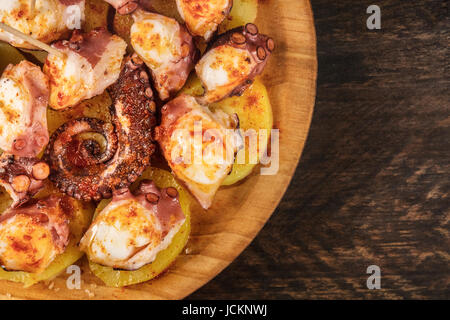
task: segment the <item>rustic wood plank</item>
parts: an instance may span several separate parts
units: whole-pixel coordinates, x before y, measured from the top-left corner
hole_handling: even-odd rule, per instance
[[[305,151],[291,185],[278,209],[261,233],[246,251],[224,272],[189,298],[194,299],[221,298],[225,299],[380,298],[450,298],[449,209],[450,174],[449,65],[448,42],[450,34],[448,19],[448,1],[410,1],[388,0],[374,2],[347,0],[338,1],[312,0],[317,33],[319,69],[317,98],[314,119]],[[382,30],[369,32],[366,27],[366,9],[369,4],[378,4],[382,11]],[[380,265],[382,274],[382,290],[368,290],[366,286],[366,268],[372,264]]]

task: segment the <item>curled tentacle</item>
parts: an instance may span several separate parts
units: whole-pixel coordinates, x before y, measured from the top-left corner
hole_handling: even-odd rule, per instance
[[[156,123],[156,108],[148,75],[143,62],[136,54],[127,59],[118,81],[110,87],[110,93],[113,100],[112,117],[112,124],[105,123],[99,120],[86,118],[75,120],[64,125],[53,134],[46,152],[45,157],[49,162],[52,171],[50,178],[62,192],[81,200],[86,201],[112,197],[112,191],[127,187],[136,180],[150,163],[150,158],[155,149],[152,134],[152,130]],[[107,142],[103,152],[99,142],[94,139],[82,139],[81,135],[86,133],[96,133],[102,135]]]
[[[19,207],[30,199],[44,187],[44,181],[49,176],[50,170],[48,164],[34,157],[20,157],[8,154],[2,154],[0,158],[0,183],[10,195],[13,201],[12,207]]]
[[[59,163],[60,168],[67,170],[71,170],[75,168],[83,169],[87,166],[91,166],[104,163],[111,159],[117,150],[117,137],[114,131],[113,125],[94,118],[81,118],[70,121],[59,128],[54,134],[52,138],[53,149],[53,153],[49,154],[51,160]],[[98,141],[93,139],[82,139],[82,134],[95,133],[102,135],[106,141],[104,151],[102,152]]]
[[[202,82],[206,92],[204,96],[199,99],[199,102],[203,104],[209,104],[223,99],[230,96],[241,95],[253,82],[254,78],[262,73],[272,52],[275,48],[274,40],[266,35],[260,33],[256,25],[250,23],[245,26],[239,27],[231,30],[219,36],[217,40],[213,42],[197,65],[196,70],[198,76]]]

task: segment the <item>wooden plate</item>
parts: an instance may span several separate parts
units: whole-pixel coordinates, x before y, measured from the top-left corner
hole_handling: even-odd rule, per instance
[[[83,268],[81,290],[69,290],[66,286],[67,274],[62,274],[51,282],[37,284],[25,290],[22,285],[6,281],[0,281],[0,298],[45,299],[181,299],[195,291],[213,278],[233,261],[251,242],[269,218],[281,199],[296,169],[308,132],[314,106],[317,64],[316,55],[316,42],[312,11],[308,0],[280,0],[278,1],[261,1],[257,23],[261,31],[269,34],[276,40],[277,48],[263,76],[264,82],[268,88],[274,111],[275,128],[280,129],[280,144],[279,171],[277,175],[269,176],[261,176],[258,169],[247,179],[237,186],[220,189],[211,211],[205,212],[196,205],[193,209],[193,221],[191,237],[187,247],[187,254],[182,254],[165,274],[150,282],[121,289],[105,287],[101,281],[90,273],[85,257],[77,263]]]

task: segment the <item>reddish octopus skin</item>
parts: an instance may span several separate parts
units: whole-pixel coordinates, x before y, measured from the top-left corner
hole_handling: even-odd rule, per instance
[[[134,37],[133,26],[131,30],[131,43],[137,54],[139,54],[146,63],[151,72],[154,86],[162,101],[166,101],[175,96],[182,88],[185,84],[191,72],[194,68],[200,57],[200,52],[196,46],[193,38],[184,24],[181,24],[174,19],[158,14],[152,12],[148,12],[144,10],[138,10],[133,15],[136,25],[148,20],[154,19],[162,23],[167,23],[170,27],[173,22],[179,27],[179,32],[173,35],[172,44],[178,43],[176,57],[171,57],[171,60],[161,59],[158,67],[154,66],[146,57],[145,51],[140,46],[140,41],[154,43],[154,48],[158,47],[161,43],[161,35],[158,33],[152,35],[156,38],[145,38],[145,36],[149,37],[153,34],[149,31],[147,34]],[[135,39],[140,40],[135,42]]]
[[[28,201],[44,187],[44,180],[48,177],[50,170],[48,165],[44,162],[34,157],[22,157],[6,154],[2,154],[0,157],[0,185],[2,185],[10,195],[13,201],[12,206],[14,208],[21,206]]]
[[[148,73],[143,62],[136,54],[127,58],[118,81],[109,88],[113,103],[111,110],[112,118],[112,124],[106,123],[98,119],[84,118],[74,120],[63,125],[52,136],[44,156],[50,165],[51,171],[49,178],[63,192],[77,199],[87,201],[111,197],[114,190],[127,187],[137,179],[150,164],[150,159],[155,150],[155,145],[152,135],[153,129],[156,124],[156,106],[153,100],[153,92],[150,86]],[[104,136],[107,142],[106,151],[102,152],[99,147],[98,142],[91,140],[80,140],[77,135],[84,132],[97,132]]]
[[[47,129],[47,118],[46,111],[49,99],[49,92],[50,90],[48,77],[43,73],[39,67],[25,60],[14,66],[9,64],[3,73],[2,78],[13,79],[21,84],[30,97],[29,110],[21,112],[26,112],[30,114],[30,120],[21,134],[15,134],[13,139],[9,144],[6,140],[2,142],[1,147],[5,152],[22,157],[36,157],[45,147],[49,140],[49,135]],[[2,124],[0,129],[4,132],[18,127],[15,125],[11,126],[5,124],[6,128]],[[20,117],[16,114],[13,119]]]
[[[58,247],[63,252],[69,242],[69,237],[70,233],[69,226],[70,219],[72,218],[73,209],[70,197],[65,196],[52,195],[42,199],[33,199],[23,206],[19,208],[10,208],[5,213],[0,216],[0,223],[5,221],[17,214],[29,215],[35,218],[34,220],[38,222],[46,225],[51,229],[54,236],[53,240]]]
[[[241,96],[246,89],[251,85],[256,77],[262,73],[268,61],[270,56],[275,48],[275,43],[272,38],[259,32],[258,28],[255,24],[249,23],[247,25],[235,28],[224,33],[211,42],[206,51],[205,54],[220,46],[227,45],[231,46],[235,48],[245,50],[249,53],[256,63],[256,65],[243,81],[222,98],[222,99],[233,96]],[[209,104],[217,101],[211,101],[206,98],[208,92],[206,92],[204,97],[198,99],[201,104]]]

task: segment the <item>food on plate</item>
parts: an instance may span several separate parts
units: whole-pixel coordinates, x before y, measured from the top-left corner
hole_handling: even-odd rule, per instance
[[[232,185],[242,180],[246,177],[251,174],[255,167],[259,162],[260,154],[266,150],[273,125],[273,116],[271,104],[267,90],[261,80],[257,77],[252,85],[240,96],[233,96],[212,104],[209,107],[213,110],[220,110],[230,115],[236,114],[239,119],[239,124],[245,147],[238,152],[232,171],[223,181],[222,185]],[[200,81],[196,76],[192,76],[183,89],[184,93],[196,96],[201,96],[204,91]]]
[[[133,15],[134,23],[131,28],[131,43],[135,51],[144,61],[151,71],[156,89],[159,93],[161,100],[166,100],[178,92],[184,85],[197,60],[198,52],[193,42],[192,36],[188,32],[184,26],[180,24],[174,19],[142,10],[138,10]]]
[[[46,108],[49,97],[49,83],[48,79],[42,72],[40,68],[27,61],[23,61],[15,66],[11,65],[8,66],[0,79],[0,148],[4,151],[14,155],[29,157],[35,156],[40,153],[47,144],[49,139],[47,128]]]
[[[112,124],[95,118],[80,118],[68,122],[53,133],[45,153],[45,157],[50,165],[52,171],[49,177],[61,191],[71,196],[85,201],[98,200],[111,197],[113,189],[120,189],[128,186],[136,180],[150,163],[150,158],[155,149],[152,134],[156,121],[155,115],[156,109],[152,90],[149,83],[149,77],[145,69],[143,61],[136,55],[127,58],[118,80],[109,90],[113,101],[113,107],[111,111],[113,115]]]
[[[101,27],[108,28],[108,19],[109,5],[106,1],[102,0],[86,0],[85,9],[85,20],[83,26],[82,24],[82,28],[85,32],[89,32],[95,29]]]
[[[254,23],[257,17],[258,9],[258,0],[233,0],[233,6],[229,15],[218,28],[219,33],[223,33],[234,28],[245,25],[248,23]]]
[[[0,29],[0,38],[20,48],[20,52],[8,44],[0,44],[1,65],[7,66],[0,81],[0,278],[29,285],[54,277],[86,253],[91,272],[109,286],[120,287],[146,282],[163,273],[181,253],[189,238],[191,194],[205,210],[210,208],[220,187],[236,183],[250,174],[267,146],[273,121],[271,107],[266,88],[257,76],[261,74],[275,45],[270,37],[260,33],[254,22],[257,0],[173,0],[74,0],[24,1],[18,0],[0,3],[0,21],[10,33]],[[70,33],[71,27],[62,23],[74,9],[80,11],[78,18],[81,28]],[[170,167],[172,173],[149,165]],[[116,11],[113,22],[109,18],[109,9]],[[34,51],[37,46],[46,51]],[[267,134],[257,136],[261,130]]]
[[[179,13],[185,22],[191,34],[202,37],[207,41],[209,41],[219,26],[227,17],[233,5],[233,0],[176,0]]]
[[[12,208],[3,213],[0,219],[0,262],[4,269],[11,271],[22,271],[34,273],[39,273],[43,271],[47,268],[57,255],[63,253],[69,241],[69,221],[71,213],[70,201],[69,197],[59,198],[55,195],[48,198],[32,201],[19,208]]]
[[[7,59],[2,58],[1,60],[0,58],[0,73],[1,73],[5,70],[7,66],[11,64],[15,65],[19,63],[23,60],[25,60],[25,58],[17,49],[10,45],[4,42],[0,42],[0,57],[7,57]]]
[[[161,125],[156,128],[156,138],[169,165],[175,174],[187,187],[205,210],[209,208],[218,189],[231,170],[234,162],[235,155],[242,146],[242,140],[238,131],[234,130],[238,124],[236,117],[230,116],[219,110],[214,114],[206,107],[199,104],[194,97],[186,95],[180,95],[162,108],[161,113]]]
[[[92,205],[77,201],[70,197],[58,194],[53,188],[49,187],[40,193],[39,199],[34,199],[19,208],[12,208],[0,215],[0,262],[3,267],[0,270],[0,279],[23,283],[27,287],[43,280],[51,279],[77,261],[83,255],[77,246],[82,234],[87,228],[91,220],[93,211]],[[2,202],[7,200],[4,194],[0,198]]]
[[[105,28],[99,28],[85,34],[77,30],[73,32],[71,39],[69,41],[65,40],[54,43],[52,46],[65,54],[63,58],[50,53],[45,63],[44,71],[48,76],[50,80],[50,107],[58,110],[74,106],[83,100],[91,98],[102,93],[107,87],[116,82],[119,76],[123,59],[126,52],[126,43],[120,37],[110,34]]]
[[[10,196],[12,200],[11,207],[17,207],[27,202],[44,187],[44,181],[49,176],[50,170],[48,164],[34,157],[20,157],[5,153],[0,156],[0,184]]]
[[[228,31],[217,39],[203,56],[196,66],[196,73],[202,82],[205,89],[205,94],[199,101],[203,104],[209,104],[223,99],[230,96],[241,95],[244,91],[253,82],[254,78],[262,73],[273,50],[275,45],[273,39],[265,35],[260,33],[256,25],[252,24],[248,24],[244,27],[239,27]]]
[[[116,255],[126,257],[121,261],[127,269],[134,269],[138,264],[132,262],[141,263],[150,262],[135,270],[122,270],[96,263],[91,260],[89,263],[91,271],[107,285],[114,287],[122,287],[151,280],[166,270],[174,261],[184,248],[188,240],[190,231],[190,197],[180,184],[175,180],[172,174],[164,170],[155,168],[150,168],[144,172],[139,183],[144,180],[144,188],[137,197],[127,193],[131,201],[129,205],[138,207],[140,214],[131,218],[134,224],[126,225],[121,225],[124,229],[117,228],[111,229],[110,224],[115,215],[130,214],[130,212],[121,212],[117,205],[110,205],[115,201],[104,200],[100,203],[96,211],[97,216],[94,220],[94,225],[103,225],[97,228],[96,233],[104,236],[101,243],[99,236],[94,240],[100,244],[99,248],[109,243],[105,240],[111,238],[112,241],[117,241],[120,236],[124,239],[128,239],[133,245],[126,248],[121,240],[118,246],[110,247],[108,251]],[[140,242],[144,243],[143,252],[131,252]],[[100,254],[102,263],[113,264],[111,258],[107,258],[104,254]],[[140,229],[133,230],[142,218],[147,229]],[[171,216],[174,220],[169,220],[169,224],[161,224],[160,216],[166,221]],[[146,231],[155,230],[156,236],[149,235]],[[152,191],[143,198],[147,187]],[[84,241],[88,242],[88,236],[93,234],[88,232]],[[156,213],[159,209],[163,209],[160,215]],[[160,228],[167,230],[161,234]],[[93,242],[89,241],[91,246],[91,251]],[[111,212],[111,207],[116,210]],[[136,238],[137,234],[142,237]],[[149,186],[148,181],[152,181]],[[144,203],[143,207],[139,203]],[[88,252],[88,257],[92,256]]]
[[[45,43],[49,43],[59,39],[70,30],[69,29],[81,24],[84,19],[85,0],[35,0],[34,11],[32,8],[32,1],[28,0],[4,0],[0,2],[0,22],[4,23],[32,37]],[[21,39],[6,32],[0,28],[0,40],[8,42],[15,46],[32,49],[34,47]]]

